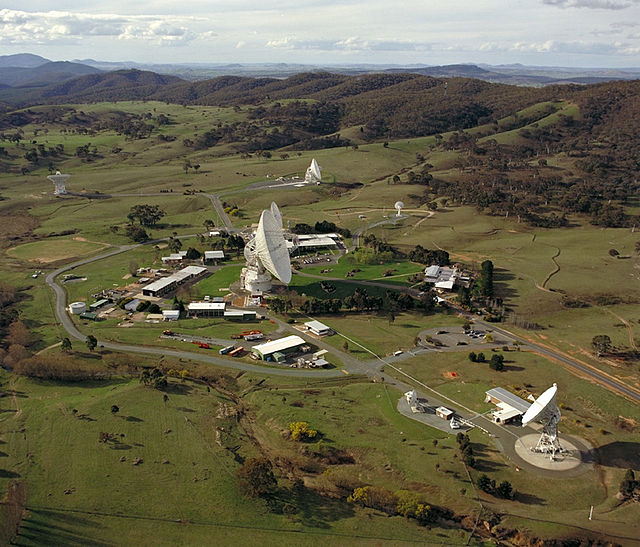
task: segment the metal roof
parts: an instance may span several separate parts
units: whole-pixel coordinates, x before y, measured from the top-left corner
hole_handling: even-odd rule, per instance
[[[509,406],[523,413],[527,411],[532,404],[506,390],[502,388],[498,387],[487,391],[486,395],[505,403]]]
[[[305,344],[305,341],[300,337],[296,335],[291,335],[286,337],[254,346],[253,350],[259,352],[263,355],[271,354]]]
[[[311,330],[321,332],[321,331],[330,330],[330,327],[316,320],[312,320],[312,321],[307,322],[306,321],[305,326]]]
[[[193,302],[188,305],[188,311],[209,310],[224,310],[226,306],[226,302]]]

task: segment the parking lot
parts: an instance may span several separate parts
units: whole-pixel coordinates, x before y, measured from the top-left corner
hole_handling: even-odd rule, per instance
[[[483,329],[472,329],[465,332],[461,326],[453,326],[451,327],[443,327],[431,329],[422,332],[420,336],[422,344],[443,348],[452,348],[461,349],[467,347],[471,349],[488,348],[499,347],[512,344],[511,342],[495,332],[489,332]],[[486,335],[489,335],[489,339],[493,341],[487,341]]]

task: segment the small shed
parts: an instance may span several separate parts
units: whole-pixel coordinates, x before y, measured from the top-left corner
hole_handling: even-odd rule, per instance
[[[211,251],[206,251],[205,250],[203,259],[205,263],[208,263],[220,260],[224,260],[224,251],[220,250],[213,250]]]
[[[437,416],[445,420],[449,420],[452,419],[454,415],[454,411],[442,406],[436,408],[435,412]]]
[[[330,327],[316,320],[313,320],[305,323],[305,327],[312,333],[318,336],[322,336],[330,334],[332,332]]]
[[[137,299],[137,298],[130,301],[124,305],[124,309],[127,311],[134,312],[136,311],[138,306],[140,303],[140,299]]]
[[[83,319],[94,321],[98,321],[98,314],[94,312],[82,312],[79,317]]]
[[[180,310],[163,310],[162,313],[164,322],[165,321],[175,321],[179,320],[180,316]]]
[[[90,305],[90,311],[94,311],[100,308],[105,305],[109,302],[107,299],[100,299]]]

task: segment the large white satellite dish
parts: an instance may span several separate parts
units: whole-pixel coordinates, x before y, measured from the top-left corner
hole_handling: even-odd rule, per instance
[[[555,458],[556,453],[564,451],[558,439],[558,430],[557,426],[562,414],[556,403],[557,393],[557,384],[554,384],[544,392],[531,405],[522,418],[522,423],[523,427],[532,422],[540,422],[543,426],[541,436],[535,448],[531,448],[535,452],[550,454],[551,459]]]
[[[292,274],[289,254],[283,232],[281,214],[276,204],[272,203],[271,207],[262,212],[255,236],[246,243],[244,253],[248,265],[243,269],[241,281],[244,288],[252,294],[261,294],[270,290],[272,285],[272,275],[287,285],[291,280]]]
[[[309,183],[313,183],[318,184],[321,182],[321,168],[318,164],[315,158],[313,158],[310,165],[307,169],[305,177],[305,181]]]

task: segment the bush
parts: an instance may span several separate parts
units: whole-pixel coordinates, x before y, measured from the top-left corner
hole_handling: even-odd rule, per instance
[[[469,353],[468,358],[471,362],[477,362],[477,357],[476,353],[472,351],[472,352]]]
[[[485,357],[484,353],[481,352],[477,354],[477,362],[484,362],[486,361],[486,357]]]
[[[289,429],[291,433],[291,438],[296,441],[300,441],[314,439],[317,435],[317,431],[309,428],[307,422],[291,422],[289,425]]]

